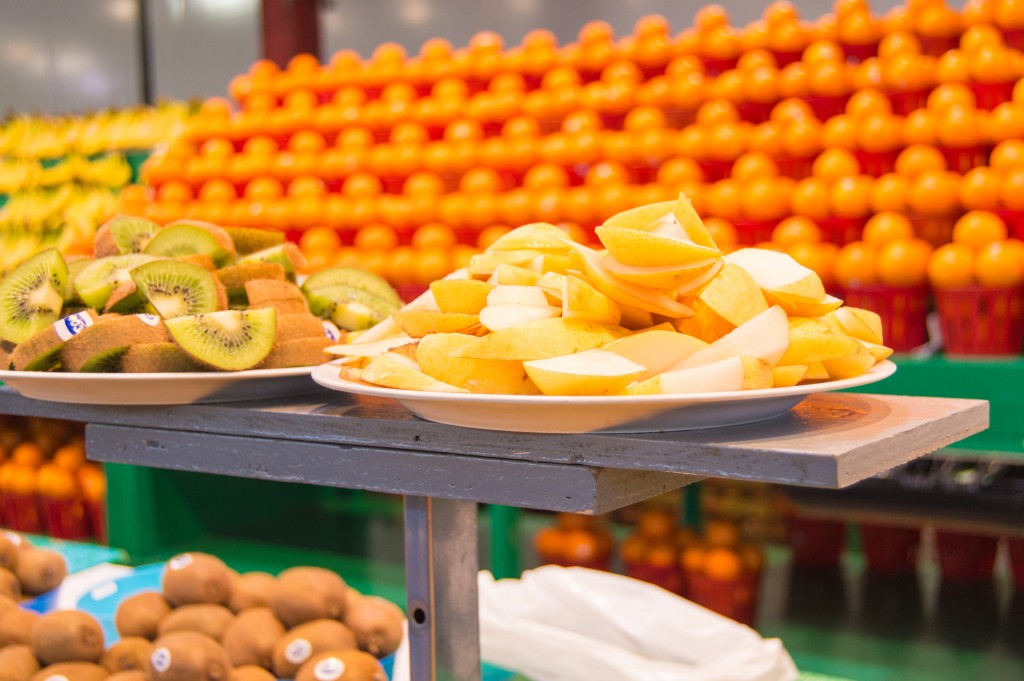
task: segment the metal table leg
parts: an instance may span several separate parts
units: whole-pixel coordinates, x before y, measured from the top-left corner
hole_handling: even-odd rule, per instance
[[[477,576],[478,568],[477,503],[405,496],[405,554],[411,681],[481,681]]]

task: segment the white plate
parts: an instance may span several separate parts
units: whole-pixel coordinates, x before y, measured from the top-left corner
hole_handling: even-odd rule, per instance
[[[322,386],[343,392],[395,399],[419,417],[436,422],[479,429],[543,433],[581,433],[585,432],[634,433],[691,430],[756,422],[780,416],[798,404],[810,394],[865,385],[887,378],[895,372],[897,366],[889,361],[884,361],[856,378],[781,388],[681,395],[560,397],[539,396],[493,395],[410,391],[373,386],[341,379],[337,365],[330,363],[321,365],[313,371],[312,378]]]
[[[101,405],[171,405],[241,401],[275,398],[310,392],[311,387],[308,377],[314,367],[253,370],[234,372],[150,373],[121,374],[0,371],[0,381],[25,397],[56,402]]]

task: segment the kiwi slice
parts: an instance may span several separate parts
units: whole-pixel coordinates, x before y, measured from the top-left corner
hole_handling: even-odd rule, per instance
[[[286,281],[285,269],[276,263],[240,263],[217,270],[216,275],[227,291],[229,305],[248,305],[249,303],[245,288],[247,282],[253,280],[271,280]]]
[[[186,373],[208,371],[207,367],[195,361],[176,344],[172,342],[148,343],[131,346],[123,355],[121,361],[121,371],[125,373]]]
[[[308,313],[277,315],[277,326],[276,343],[280,344],[290,340],[314,338],[327,338],[335,342],[338,340],[329,336],[324,326],[325,322],[317,317]],[[325,323],[333,325],[329,321]]]
[[[238,254],[245,255],[285,243],[285,236],[283,232],[265,229],[240,227],[226,227],[224,229],[232,239]]]
[[[96,257],[101,257],[129,253],[140,253],[146,244],[160,229],[159,225],[149,220],[140,217],[126,216],[116,216],[98,228],[94,242],[94,253]]]
[[[161,593],[153,591],[139,593],[127,598],[119,605],[115,614],[114,625],[122,638],[136,637],[152,640],[157,637],[159,622],[173,610],[170,605]]]
[[[226,630],[234,618],[234,614],[223,605],[208,603],[196,603],[182,606],[175,609],[160,622],[158,633],[160,637],[176,631],[192,631],[202,633],[219,642],[222,638]]]
[[[244,311],[230,310],[171,319],[166,322],[170,334],[183,350],[196,360],[216,369],[234,371],[252,368],[264,360],[271,353],[276,333],[276,312],[272,309],[256,309]]]
[[[75,610],[60,610],[43,615],[34,628],[32,635],[32,647],[39,660],[46,666],[62,662],[98,662],[103,655],[105,641],[102,627],[94,617],[84,612]]]
[[[162,579],[162,586],[165,597],[170,604],[176,607],[196,603],[226,604],[229,598],[234,574],[223,561],[212,555],[196,552],[178,554],[169,560]]]
[[[333,358],[323,351],[336,343],[324,336],[317,338],[301,338],[277,343],[265,360],[258,367],[262,369],[270,369],[312,366],[321,364]]]
[[[328,318],[341,329],[352,331],[368,328],[386,319],[399,308],[399,304],[363,290],[351,286],[339,284],[320,288],[308,291],[306,296],[312,313],[324,318]]]
[[[296,245],[291,243],[282,243],[282,244],[251,253],[238,259],[238,263],[250,263],[261,262],[277,264],[284,268],[287,278],[294,282],[296,278],[297,271],[305,267],[306,262],[304,257]]]
[[[67,288],[68,268],[58,249],[52,248],[41,252],[17,267],[0,282],[0,338],[15,343],[20,343],[57,320],[63,307]]]
[[[342,267],[333,267],[318,272],[308,277],[302,285],[302,291],[307,294],[311,291],[321,288],[339,285],[349,286],[366,291],[400,306],[403,302],[395,289],[383,278],[375,274],[354,268]]]
[[[59,367],[61,351],[69,340],[83,330],[95,324],[100,317],[90,309],[67,317],[40,331],[18,345],[11,355],[10,365],[17,371],[49,371]]]
[[[155,313],[145,296],[139,290],[134,281],[130,280],[122,283],[115,288],[108,299],[105,308],[105,313],[128,314]]]
[[[96,259],[81,270],[72,282],[78,297],[86,306],[96,309],[103,309],[115,288],[130,279],[130,271],[140,265],[157,260],[155,256],[143,254],[126,254]]]
[[[11,369],[13,353],[17,346],[17,345],[11,342],[3,340],[4,341],[0,341],[0,370],[7,370]]]
[[[107,373],[120,371],[122,357],[131,346],[138,344],[168,342],[170,338],[166,327],[158,316],[141,314],[121,316],[108,320],[103,319],[94,326],[89,327],[67,342],[61,352],[61,362],[65,370],[75,372]]]
[[[216,264],[210,255],[203,253],[195,253],[176,257],[174,260],[191,264],[198,266],[213,273],[217,268]]]
[[[20,644],[6,647],[0,650],[0,679],[14,681],[28,681],[34,674],[40,670],[40,665],[30,646]]]
[[[14,571],[20,582],[24,593],[30,595],[39,595],[56,588],[68,574],[67,564],[63,556],[56,551],[28,546],[23,546],[19,552],[18,560]]]
[[[197,222],[176,222],[168,225],[151,239],[146,245],[144,252],[151,255],[171,258],[199,253],[209,255],[218,267],[225,265],[234,259],[235,255],[233,243],[228,235],[218,227]]]
[[[132,271],[131,276],[138,289],[160,315],[165,319],[216,311],[220,304],[216,279],[210,272],[196,265],[172,260],[162,260],[142,265]]]
[[[68,269],[68,278],[65,295],[65,304],[68,306],[82,305],[83,303],[79,298],[72,282],[82,270],[94,261],[94,259],[81,256],[70,256],[65,259]]]

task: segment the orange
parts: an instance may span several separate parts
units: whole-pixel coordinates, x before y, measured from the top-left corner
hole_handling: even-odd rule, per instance
[[[561,562],[565,551],[565,531],[557,527],[545,527],[538,531],[534,536],[534,547],[539,557],[544,561]]]
[[[958,12],[939,3],[926,7],[915,16],[915,28],[920,35],[927,37],[947,37],[956,35],[962,28],[961,18]]]
[[[1020,29],[1024,28],[1024,3],[1020,0],[1003,0],[995,5],[995,24],[1002,29]]]
[[[440,223],[428,223],[417,228],[413,235],[412,242],[413,247],[421,250],[435,248],[446,249],[450,249],[454,247],[457,241],[454,231],[447,225]]]
[[[687,548],[681,555],[680,563],[685,572],[690,573],[703,573],[705,564],[705,557],[707,550],[701,546],[698,545]]]
[[[876,261],[877,276],[881,283],[891,286],[916,286],[924,284],[927,278],[927,267],[932,251],[931,246],[925,241],[918,239],[902,239],[887,243],[879,248]]]
[[[741,118],[738,110],[732,102],[720,99],[714,99],[701,105],[697,110],[695,120],[698,125],[710,125],[723,122],[738,122]]]
[[[816,221],[830,216],[829,194],[829,183],[821,178],[806,178],[795,185],[790,197],[790,208],[795,215],[804,216]]]
[[[870,211],[870,201],[873,178],[865,175],[854,175],[841,178],[832,183],[829,192],[829,204],[831,213],[836,216],[852,218],[867,215]]]
[[[608,184],[628,184],[630,175],[626,168],[620,163],[613,161],[600,161],[589,168],[584,179],[584,183],[589,186],[596,186]],[[696,164],[691,159],[673,159],[680,161]],[[670,168],[666,172],[670,172],[674,169]],[[537,184],[538,188],[544,184]],[[697,169],[699,174],[699,165]],[[659,168],[659,177],[661,172]]]
[[[773,177],[758,177],[742,184],[741,197],[741,208],[744,215],[751,219],[763,221],[775,220],[784,216],[788,211],[789,196],[788,185],[784,179]]]
[[[790,98],[782,101],[773,108],[770,114],[770,120],[775,122],[786,123],[793,121],[811,118],[814,118],[814,111],[807,102],[797,98]]]
[[[90,463],[82,466],[77,470],[78,483],[86,499],[92,501],[103,501],[106,497],[106,477],[102,467],[97,464]]]
[[[715,4],[711,4],[701,7],[696,13],[694,19],[694,26],[699,32],[704,33],[708,32],[716,28],[729,25],[729,14],[722,6]]]
[[[993,0],[967,0],[962,9],[962,15],[963,21],[966,26],[986,25],[995,23],[995,10],[997,3]]]
[[[971,109],[976,108],[976,98],[973,92],[965,85],[961,83],[945,83],[935,88],[929,95],[927,101],[927,107],[934,111],[939,111],[954,105],[957,105]]]
[[[896,160],[895,167],[895,172],[908,177],[914,177],[926,171],[946,171],[946,161],[944,156],[934,147],[922,144],[913,144],[901,151]]]
[[[41,465],[44,458],[44,454],[39,445],[33,442],[23,442],[15,447],[11,455],[11,461],[19,465],[35,467]]]
[[[704,160],[707,156],[707,145],[705,137],[705,126],[695,125],[689,125],[675,136],[674,145],[674,151],[679,155],[690,158]],[[605,141],[607,142],[614,138],[609,134]],[[605,150],[606,156],[611,156],[608,149]]]
[[[821,150],[821,124],[816,120],[809,118],[789,121],[783,129],[783,152],[790,158],[806,158],[814,155]]]
[[[786,249],[798,243],[811,242],[820,242],[822,237],[821,232],[817,224],[809,218],[801,216],[791,216],[780,221],[773,231],[771,238],[772,242],[781,246]]]
[[[481,249],[487,249],[496,241],[510,231],[510,228],[504,225],[492,225],[480,231],[477,238],[477,246]]]
[[[724,548],[710,548],[704,558],[704,573],[710,578],[725,581],[737,580],[743,571],[742,563],[738,554],[733,550]]]
[[[743,101],[746,97],[745,92],[745,83],[748,77],[736,70],[730,70],[725,72],[707,84],[707,93],[710,98],[739,103]]]
[[[847,94],[853,89],[853,68],[843,62],[820,62],[809,67],[809,88],[812,93],[820,96],[837,97]]]
[[[157,196],[160,201],[171,203],[184,203],[193,199],[193,193],[191,187],[185,182],[175,180],[161,184],[157,192]]]
[[[964,245],[951,243],[941,246],[934,251],[928,262],[927,273],[929,281],[936,289],[957,288],[973,285],[974,257],[973,250]]]
[[[379,223],[372,223],[360,227],[355,236],[354,244],[357,249],[364,250],[373,250],[386,251],[395,248],[398,244],[398,236],[394,229],[387,225]]]
[[[444,139],[451,142],[468,141],[477,141],[482,140],[484,136],[482,127],[478,121],[466,119],[454,121],[447,126],[444,132]]]
[[[939,58],[936,67],[936,78],[939,83],[965,83],[970,82],[971,78],[970,73],[970,62],[969,57],[959,50],[954,49],[946,52]]]
[[[80,439],[76,440],[60,447],[55,451],[53,458],[53,463],[59,467],[69,471],[73,471],[77,469],[86,462],[86,454],[84,445]]]
[[[705,208],[709,216],[732,220],[738,219],[743,215],[741,207],[743,185],[736,180],[726,179],[714,183],[708,188],[705,198]]]
[[[374,175],[364,172],[356,172],[344,180],[342,187],[342,193],[347,196],[354,197],[369,197],[376,196],[383,192],[383,188],[380,179]]]
[[[841,114],[831,118],[822,125],[821,133],[822,146],[826,149],[842,149],[850,151],[857,151],[857,141],[856,132],[857,122],[852,115]]]
[[[757,178],[779,176],[779,171],[777,165],[771,157],[761,152],[747,152],[738,158],[733,165],[731,172],[733,178],[740,181],[747,181]],[[675,159],[681,161],[690,159]]]
[[[999,195],[1001,178],[998,170],[985,166],[970,169],[963,177],[960,184],[959,193],[960,202],[967,210],[997,210],[1000,206]]]
[[[800,242],[789,247],[786,252],[799,263],[815,272],[828,288],[834,281],[834,265],[839,249],[834,243],[824,243]]]
[[[1011,139],[999,143],[992,151],[990,157],[989,164],[992,169],[1001,171],[1005,171],[1024,166],[1024,140],[1016,139]]]
[[[969,56],[968,65],[972,80],[982,83],[1002,83],[1014,81],[1020,74],[1018,54],[1001,45],[984,45],[979,47]]]
[[[836,256],[834,266],[835,278],[838,283],[845,287],[854,287],[874,284],[876,280],[876,252],[873,247],[863,242],[853,242],[841,248]]]
[[[903,145],[903,125],[901,119],[890,114],[877,112],[867,114],[860,119],[857,128],[857,138],[859,148],[869,152],[878,153],[891,151]]]
[[[744,96],[749,101],[761,103],[773,103],[779,99],[780,92],[779,71],[774,67],[765,66],[754,69],[741,80]]]
[[[1008,235],[1006,225],[1000,217],[988,211],[975,210],[967,213],[958,219],[953,230],[953,242],[977,250],[989,244],[1007,239]]]
[[[857,159],[851,152],[844,149],[834,148],[823,151],[814,161],[812,167],[812,175],[830,182],[849,176],[860,174],[860,165]]]
[[[883,87],[884,82],[884,72],[880,60],[876,58],[869,58],[856,67],[854,71],[852,80],[855,88],[859,89]]]
[[[736,249],[738,242],[738,237],[734,226],[726,220],[720,218],[710,217],[702,221],[706,228],[711,235],[716,245],[724,252],[729,252]]]
[[[1017,102],[1004,102],[993,109],[989,114],[987,122],[987,131],[992,142],[1000,143],[1007,140],[1024,138],[1024,105]]]
[[[734,523],[730,521],[721,519],[713,519],[706,522],[704,529],[705,540],[710,547],[732,547],[737,546],[740,542],[740,536],[739,527]]]
[[[740,38],[737,30],[729,26],[720,26],[701,35],[700,42],[700,50],[703,56],[714,59],[730,59],[736,57],[741,50]]]
[[[233,184],[225,180],[219,179],[213,179],[204,183],[201,188],[198,197],[201,200],[216,203],[225,203],[233,200],[237,198],[237,194]]]
[[[911,212],[922,215],[935,216],[945,216],[955,212],[959,205],[959,182],[960,176],[953,172],[932,170],[924,172],[911,181],[907,193],[907,204]]]
[[[975,25],[967,28],[961,36],[959,44],[960,49],[969,53],[974,51],[983,46],[990,45],[1003,46],[1003,37],[1000,31],[992,25]]]
[[[326,192],[326,187],[322,179],[315,176],[307,175],[294,178],[288,185],[287,192],[288,196],[300,197],[305,196],[323,196]]]
[[[877,88],[865,88],[854,93],[848,101],[845,110],[846,114],[858,118],[874,113],[891,114],[892,110],[889,98]]]
[[[491,168],[474,168],[462,176],[459,186],[459,191],[470,193],[489,193],[494,194],[500,192],[504,187],[504,183],[498,172]]]
[[[435,247],[419,250],[415,254],[413,277],[414,282],[421,285],[428,285],[432,282],[444,278],[452,271],[452,259],[451,246],[439,248]]]
[[[983,114],[977,110],[960,105],[954,104],[940,111],[937,116],[936,125],[936,136],[939,143],[946,146],[955,147],[971,147],[982,143],[985,136]]]
[[[675,187],[684,182],[695,181],[701,181],[703,174],[700,167],[692,158],[671,158],[662,163],[657,172],[657,184]],[[606,162],[601,162],[590,168],[585,179],[585,184],[594,184],[589,179],[592,171],[599,165]],[[622,168],[622,174],[617,176],[626,178],[622,181],[628,181],[628,173]],[[746,158],[748,154],[738,160]],[[734,164],[733,173],[736,166]]]
[[[782,68],[778,74],[778,81],[777,85],[779,95],[784,98],[796,98],[805,97],[810,94],[809,83],[809,72],[807,66],[801,62],[794,62]]]
[[[709,157],[716,160],[731,161],[739,157],[746,149],[747,132],[751,126],[745,123],[721,122],[711,126],[706,132],[708,149],[707,150]]]
[[[418,252],[410,246],[399,246],[386,253],[385,276],[389,281],[396,285],[404,285],[417,283],[417,276],[416,265]]]
[[[750,131],[748,137],[748,147],[750,151],[763,153],[773,158],[778,158],[782,156],[782,130],[781,125],[775,122],[770,121],[754,126]]]
[[[746,52],[739,57],[736,68],[741,71],[751,72],[760,67],[777,67],[777,62],[774,56],[768,51],[764,49],[753,49]]]
[[[625,118],[623,126],[625,130],[641,130],[651,128],[664,128],[666,125],[665,113],[659,108],[651,106],[638,106],[630,111]]]
[[[650,509],[643,512],[639,519],[637,531],[639,535],[650,541],[657,541],[667,539],[675,530],[676,522],[672,513],[665,509]]]
[[[1017,239],[992,242],[982,247],[976,253],[974,264],[974,277],[982,286],[997,287],[1016,287],[1024,283],[1024,244]]]
[[[937,137],[937,117],[935,113],[925,109],[919,109],[912,112],[905,117],[903,123],[903,133],[905,144],[935,144]]]
[[[569,177],[565,169],[558,165],[550,163],[542,163],[534,166],[528,170],[523,179],[522,186],[528,188],[569,187]]]
[[[921,46],[920,42],[913,34],[902,31],[897,31],[886,34],[882,39],[878,48],[878,57],[883,60],[889,59],[898,55],[908,54],[917,55],[921,53]]]
[[[35,478],[35,488],[38,495],[51,499],[70,499],[77,495],[78,491],[77,483],[72,472],[50,463],[42,465],[37,471]]]
[[[846,57],[841,47],[835,42],[831,40],[817,40],[806,47],[802,55],[802,61],[809,64],[826,61],[831,62],[845,61]]]
[[[445,184],[442,178],[435,173],[427,171],[419,171],[409,176],[403,184],[403,193],[410,196],[438,196],[444,193],[445,189]]]
[[[914,237],[913,227],[909,219],[902,213],[887,211],[877,213],[870,218],[865,225],[862,238],[865,243],[878,247],[893,241],[910,239]]]

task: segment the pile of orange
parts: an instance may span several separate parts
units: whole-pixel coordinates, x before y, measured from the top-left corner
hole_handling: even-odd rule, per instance
[[[939,290],[963,288],[978,285],[997,288],[1008,288],[1024,285],[1024,244],[1021,240],[1008,238],[1006,225],[996,214],[982,210],[975,210],[967,213],[958,220],[954,228],[953,241],[936,249],[927,263],[927,277],[933,287]]]
[[[577,566],[607,569],[613,546],[612,536],[599,520],[593,516],[570,513],[558,513],[556,525],[539,530],[534,538],[534,547],[540,559],[545,563],[567,566]]]
[[[99,466],[86,462],[84,443],[79,437],[61,446],[49,457],[35,442],[23,442],[14,448],[7,459],[0,466],[0,492],[9,495],[55,500],[68,500],[82,498],[101,502],[105,497],[105,479]]]

